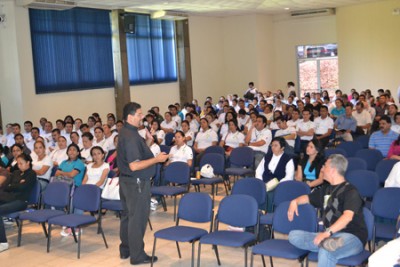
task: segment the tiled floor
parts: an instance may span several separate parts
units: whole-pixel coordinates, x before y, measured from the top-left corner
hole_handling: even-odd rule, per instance
[[[76,251],[77,247],[72,237],[62,237],[59,235],[60,229],[55,229],[53,233],[52,244],[50,253],[46,253],[46,240],[40,225],[32,223],[24,223],[22,242],[21,248],[16,246],[17,240],[17,229],[15,226],[6,228],[10,246],[9,250],[0,253],[0,266],[26,267],[31,266],[94,266],[99,267],[126,266],[130,266],[129,260],[120,260],[118,248],[119,244],[119,220],[109,211],[104,218],[103,225],[109,247],[110,248],[106,249],[101,236],[96,234],[97,229],[94,225],[84,229],[82,237],[82,246],[81,257],[78,261]],[[180,245],[183,259],[179,259],[175,244],[164,240],[158,240],[156,254],[160,260],[154,266],[190,266],[191,252],[191,245],[184,243]],[[174,225],[172,199],[167,199],[168,211],[165,213],[160,205],[156,212],[152,211],[150,217],[153,227],[153,233],[148,227],[145,237],[146,250],[150,255],[153,244],[153,235],[154,231]],[[219,247],[220,255],[222,266],[244,266],[244,258],[243,250],[223,247]],[[210,246],[202,246],[201,266],[218,266],[216,260],[215,255]],[[274,259],[274,266],[279,267],[300,266],[299,262],[280,259]],[[257,255],[254,266],[262,266],[261,258]],[[216,205],[220,199],[224,197],[224,191],[220,189],[221,195],[217,197]],[[206,229],[210,225],[202,225]],[[313,267],[317,264],[311,263],[310,266]],[[196,260],[197,258],[197,243],[196,245]],[[269,262],[267,258],[267,266],[269,266]]]

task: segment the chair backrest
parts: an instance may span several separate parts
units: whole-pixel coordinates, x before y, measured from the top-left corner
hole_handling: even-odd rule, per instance
[[[225,159],[223,155],[215,153],[207,153],[202,156],[199,166],[200,166],[200,171],[201,169],[205,164],[210,164],[213,168],[214,174],[219,175],[224,175],[225,169]]]
[[[258,219],[258,206],[256,201],[254,198],[247,195],[239,195],[231,195],[224,197],[220,203],[218,211],[217,218],[220,222],[236,227],[246,227],[253,226],[257,225]]]
[[[166,133],[165,136],[165,145],[167,146],[171,146],[173,141],[174,135],[174,133]]]
[[[179,205],[178,214],[178,218],[188,221],[192,222],[201,223],[209,222],[213,219],[212,216],[213,212],[212,201],[211,197],[208,194],[199,192],[193,192],[184,195],[181,199]]]
[[[363,135],[358,137],[357,137],[355,141],[356,142],[360,144],[363,149],[367,149],[369,146],[369,140],[370,136],[368,135]]]
[[[245,178],[237,180],[233,186],[231,193],[233,195],[239,194],[248,195],[252,197],[254,197],[257,202],[260,209],[263,209],[265,205],[266,199],[266,188],[265,184],[262,179],[252,178]]]
[[[273,198],[273,203],[275,207],[282,203],[286,201],[290,201],[302,195],[308,195],[310,192],[310,188],[306,183],[297,181],[286,181],[279,183],[275,190],[274,199]]]
[[[73,197],[73,207],[79,209],[86,211],[92,211],[90,212],[98,211],[100,208],[101,196],[101,189],[96,185],[90,184],[86,184],[80,186],[75,189]]]
[[[63,208],[69,205],[70,199],[70,195],[71,185],[68,184],[63,182],[52,182],[47,185],[47,186],[43,194],[43,203],[48,206],[52,206],[60,208]]]
[[[28,202],[27,200],[28,205],[38,204],[40,199],[41,187],[39,180],[38,182],[37,180],[33,188],[29,197]]]
[[[339,148],[342,149],[346,151],[348,157],[354,157],[357,151],[363,149],[363,148],[360,143],[352,141],[348,142],[342,142],[335,148]]]
[[[165,153],[169,154],[171,147],[166,145],[159,145],[160,147],[160,151]]]
[[[231,164],[238,167],[249,167],[253,166],[254,160],[254,150],[249,147],[237,147],[232,150],[229,159]]]
[[[374,215],[377,216],[389,219],[397,219],[399,214],[400,206],[400,188],[380,188],[375,194],[372,201],[371,210]]]
[[[288,214],[287,212],[291,201],[287,201],[278,205],[274,213],[273,220],[273,230],[284,234],[288,234],[292,230],[302,230],[310,232],[315,232],[317,229],[317,214],[316,210],[313,206],[309,204],[299,205],[298,208],[298,212],[299,216],[294,215],[293,221],[290,222],[288,219]]]
[[[330,155],[335,154],[340,154],[346,157],[348,156],[345,150],[344,149],[336,148],[329,148],[324,151],[325,157],[326,158],[328,158]]]
[[[363,208],[363,214],[365,223],[367,228],[368,234],[368,241],[370,241],[373,239],[374,231],[374,217],[372,213],[368,208],[364,207]]]
[[[206,148],[204,153],[206,154],[209,153],[215,153],[220,154],[224,156],[225,156],[225,151],[223,147],[219,146],[210,146]]]
[[[346,174],[354,170],[367,170],[367,164],[364,159],[354,157],[350,157],[346,159],[348,160],[348,166],[346,172]]]
[[[169,183],[184,184],[188,184],[190,181],[190,168],[186,162],[173,162],[167,166],[164,171],[164,177],[165,181]]]
[[[376,164],[375,172],[377,173],[381,184],[384,184],[392,169],[395,164],[399,162],[399,161],[391,159],[384,159],[380,161],[379,161],[377,165]]]
[[[361,197],[368,197],[372,198],[376,192],[379,188],[379,178],[377,174],[375,172],[367,170],[354,170],[346,174],[346,180],[350,183],[356,187]]]
[[[372,171],[376,171],[375,170],[377,163],[383,159],[383,155],[382,154],[379,150],[375,149],[362,149],[356,152],[356,157],[361,158],[365,160],[367,164],[367,169]]]

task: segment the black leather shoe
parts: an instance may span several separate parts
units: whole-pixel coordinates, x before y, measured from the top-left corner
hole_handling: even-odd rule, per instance
[[[129,258],[131,256],[128,254],[120,254],[120,259],[123,259],[124,260]]]
[[[146,255],[146,256],[143,260],[133,261],[131,259],[131,264],[134,265],[146,264],[150,264],[152,259],[152,257],[148,255]],[[153,263],[156,262],[157,262],[158,258],[159,257],[155,256],[153,258]]]

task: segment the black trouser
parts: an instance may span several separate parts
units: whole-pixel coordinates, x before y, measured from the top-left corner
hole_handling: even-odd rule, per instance
[[[329,136],[319,139],[320,145],[321,143],[322,148],[326,148],[329,142],[329,140],[330,136]],[[318,137],[322,135],[316,135]]]
[[[6,243],[7,239],[5,231],[4,224],[2,217],[11,213],[24,210],[27,206],[27,202],[20,200],[17,200],[6,203],[1,203],[0,206],[0,243]]]
[[[150,180],[141,180],[139,185],[136,178],[132,178],[120,177],[120,197],[122,204],[123,210],[121,214],[120,229],[120,238],[121,242],[120,247],[120,254],[126,256],[130,255],[131,261],[140,261],[145,259],[147,255],[144,250],[144,242],[143,240],[145,233],[150,210]]]

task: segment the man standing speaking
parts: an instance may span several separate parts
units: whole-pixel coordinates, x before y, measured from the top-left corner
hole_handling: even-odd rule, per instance
[[[141,264],[150,263],[153,258],[145,253],[143,240],[145,233],[150,210],[150,180],[155,174],[156,169],[155,164],[167,161],[168,155],[162,152],[155,158],[145,141],[138,133],[138,129],[144,117],[139,103],[131,102],[124,106],[123,112],[124,124],[123,128],[119,131],[119,139],[117,149],[117,160],[120,171],[120,197],[123,208],[120,224],[120,255],[121,259],[126,259],[130,257],[130,263],[134,265]],[[154,257],[153,262],[157,261],[157,257]]]

